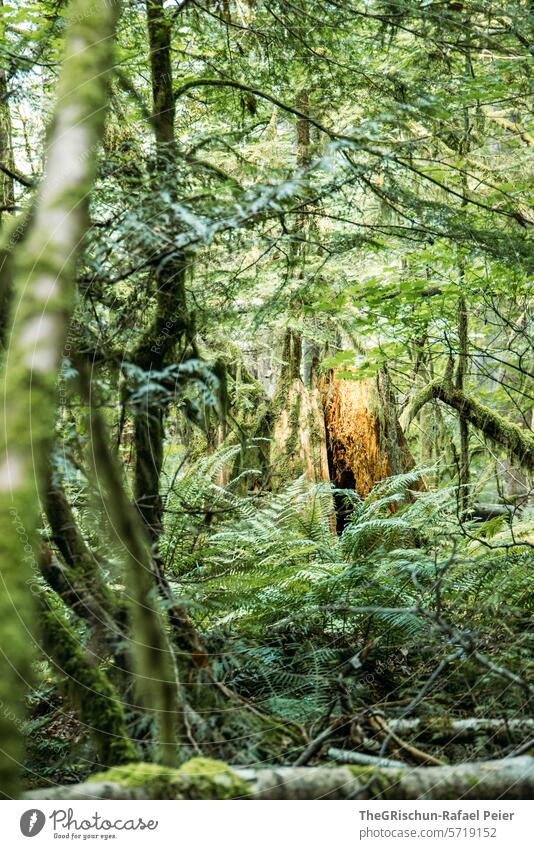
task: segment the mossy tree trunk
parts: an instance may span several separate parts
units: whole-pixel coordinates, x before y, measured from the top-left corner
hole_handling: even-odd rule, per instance
[[[108,99],[109,76],[112,66],[116,6],[105,0],[96,0],[89,5],[82,0],[74,0],[67,33],[66,52],[58,86],[58,96],[49,141],[45,173],[39,189],[34,219],[14,258],[14,286],[16,309],[3,367],[3,412],[0,430],[0,559],[3,583],[0,598],[1,642],[6,663],[0,686],[0,737],[4,743],[0,759],[0,791],[6,796],[16,795],[23,745],[20,721],[23,701],[31,676],[33,608],[29,584],[36,561],[36,531],[39,524],[39,498],[36,483],[41,477],[49,455],[54,432],[57,374],[74,299],[75,266],[86,229],[88,199],[93,184],[98,146],[102,137]]]
[[[466,516],[469,510],[469,492],[470,470],[469,445],[469,424],[463,413],[459,410],[460,452],[458,473],[459,489],[459,503],[461,515]],[[456,389],[463,392],[468,360],[468,314],[465,298],[461,296],[458,303],[458,322],[459,354],[455,380]]]
[[[155,563],[143,525],[135,508],[129,500],[122,480],[120,467],[110,449],[110,440],[98,407],[93,398],[87,374],[82,370],[81,375],[82,390],[90,409],[90,428],[93,449],[92,454],[97,478],[101,482],[105,509],[110,518],[110,526],[121,548],[126,576],[126,590],[131,613],[132,628],[135,641],[133,657],[137,688],[156,719],[157,729],[158,761],[172,765],[176,759],[178,742],[182,742],[188,730],[185,718],[186,703],[177,668],[175,652],[166,627],[165,618],[157,593],[158,577]],[[171,625],[173,609],[169,599]]]
[[[132,361],[146,372],[161,371],[177,358],[181,358],[191,338],[190,324],[185,293],[186,257],[178,251],[157,269],[152,282],[155,288],[155,314],[152,322],[132,356]],[[155,136],[157,165],[153,176],[154,190],[158,191],[168,180],[173,159],[176,155],[174,125],[175,109],[171,60],[171,24],[165,13],[162,0],[147,0],[146,5],[152,92],[152,122]],[[144,403],[135,412],[135,437],[136,453],[134,487],[136,504],[145,525],[153,547],[154,557],[158,559],[158,543],[162,530],[162,502],[160,487],[164,445],[166,408],[160,399],[153,399],[147,392]]]
[[[12,141],[12,128],[6,70],[0,66],[0,223],[7,213],[14,212],[14,183],[13,179],[14,165]],[[5,38],[5,30],[3,14],[0,14],[0,41]],[[0,0],[0,8],[4,7],[4,1]]]
[[[277,488],[285,482],[303,475],[312,483],[329,479],[325,425],[320,393],[315,369],[310,369],[307,383],[303,378],[303,349],[301,336],[288,329],[285,335],[282,356],[283,363],[277,391],[274,400],[275,419],[271,462],[273,469],[273,485]]]
[[[13,176],[14,166],[12,139],[12,126],[6,70],[0,65],[0,235],[1,239],[0,252],[0,345],[5,346],[12,280],[11,267],[12,246],[17,242],[17,225],[7,224],[9,214],[14,212],[15,197]],[[5,39],[5,24],[2,10],[4,3],[0,0],[0,43]]]
[[[66,680],[69,698],[77,708],[85,728],[94,738],[99,757],[103,764],[112,765],[122,764],[138,760],[136,750],[128,735],[122,702],[118,694],[103,670],[99,668],[98,663],[81,645],[78,635],[65,616],[65,611],[58,597],[48,591],[39,594],[38,605],[39,621],[45,655],[51,663]]]
[[[128,618],[126,604],[107,586],[103,572],[103,565],[86,543],[66,495],[59,473],[50,462],[44,484],[43,502],[51,533],[51,539],[59,554],[60,562],[48,551],[44,551],[40,561],[43,576],[77,617],[88,624],[91,635],[91,643],[95,651],[105,657],[111,654],[123,664],[123,644],[128,632]]]
[[[325,426],[317,375],[317,349],[301,332],[289,326],[285,332],[282,349],[282,365],[274,401],[274,438],[272,462],[274,488],[303,474],[312,483],[329,479]],[[310,114],[310,87],[302,87],[297,94],[295,106],[300,113],[296,121],[296,164],[298,169],[305,169],[311,162],[310,122],[305,116]],[[296,280],[301,277],[307,254],[310,219],[304,212],[296,217],[294,234],[295,239],[291,246],[292,273]]]
[[[161,595],[165,601],[176,644],[181,654],[181,666],[188,669],[190,664],[203,666],[206,661],[206,654],[184,606],[177,603],[164,572],[159,550],[159,541],[163,528],[163,503],[160,489],[165,435],[165,422],[167,406],[147,392],[135,415],[135,439],[136,455],[134,477],[134,490],[135,502],[150,541],[156,580]],[[188,263],[188,257],[178,250],[166,263],[160,265],[154,274],[155,300],[154,317],[136,350],[131,354],[131,360],[146,372],[161,371],[174,362],[181,361],[189,350],[195,354],[193,319],[188,309],[185,286]],[[147,23],[152,93],[152,118],[156,147],[156,166],[153,177],[155,192],[175,176],[172,167],[177,154],[174,124],[175,108],[171,59],[171,21],[164,11],[163,0],[146,0]]]

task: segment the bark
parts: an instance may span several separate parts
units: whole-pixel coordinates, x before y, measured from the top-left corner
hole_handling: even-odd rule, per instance
[[[437,379],[424,388],[413,400],[406,414],[407,427],[413,419],[425,404],[434,399],[441,401],[450,407],[462,413],[463,417],[483,434],[489,441],[502,447],[514,458],[529,469],[534,469],[534,436],[508,420],[503,416],[494,412],[467,392],[458,390],[447,379]]]
[[[306,386],[301,377],[302,351],[301,336],[287,329],[284,342],[283,365],[277,393],[274,400],[276,415],[273,437],[273,455],[271,461],[273,468],[273,480],[275,488],[302,475],[312,483],[329,479],[328,460],[326,450],[326,434],[320,393],[313,374],[310,386]]]
[[[459,500],[461,516],[466,516],[469,506],[469,482],[470,478],[469,455],[469,426],[464,414],[460,410],[459,415],[460,445],[460,453],[458,474],[459,482]],[[468,360],[468,316],[465,298],[461,296],[458,302],[458,323],[459,353],[455,384],[458,391],[463,392]],[[464,275],[463,263],[460,267],[460,275],[462,282]]]
[[[7,81],[7,76],[4,68],[0,66],[0,187],[0,223],[6,211],[11,213],[14,208],[14,183],[13,179],[14,163],[12,141],[12,128]],[[4,16],[0,12],[0,40],[4,40],[5,34]],[[4,6],[4,1],[0,0],[0,8]]]
[[[353,489],[362,497],[366,497],[377,482],[389,476],[410,470],[415,464],[397,417],[394,400],[386,371],[376,378],[364,380],[339,379],[333,371],[323,387],[323,400],[324,404],[331,478],[335,486],[344,489]]]
[[[534,731],[534,719],[498,719],[472,718],[457,720],[437,717],[426,719],[412,719],[392,720],[388,722],[389,727],[396,733],[402,736],[408,734],[415,734],[419,737],[432,740],[445,739],[463,740],[476,738],[477,736],[486,735],[493,739],[504,740],[531,735]]]
[[[58,475],[49,467],[48,474],[44,489],[44,504],[47,518],[50,525],[52,540],[59,550],[65,565],[52,563],[50,552],[41,562],[50,580],[50,584],[60,595],[77,616],[86,620],[95,631],[101,645],[111,647],[116,640],[124,635],[124,629],[127,623],[126,607],[112,592],[106,584],[102,574],[101,565],[86,543],[79,528]]]
[[[15,209],[15,200],[14,183],[15,169],[12,140],[12,127],[7,76],[4,68],[0,66],[0,219],[2,240],[0,246],[0,344],[2,348],[5,346],[12,291],[12,256],[14,248],[24,235],[29,219],[29,211],[16,218],[7,219],[5,213],[13,213]],[[0,13],[0,43],[5,38],[4,29],[4,17]],[[5,4],[0,0],[0,10]]]
[[[0,604],[0,618],[6,668],[0,683],[0,738],[4,745],[0,761],[0,789],[7,797],[17,793],[19,764],[22,760],[22,736],[19,723],[10,716],[19,717],[27,684],[31,679],[30,635],[33,629],[32,599],[27,584],[35,564],[36,532],[39,522],[39,501],[35,485],[49,454],[54,431],[57,373],[74,299],[75,267],[86,228],[88,198],[93,184],[98,144],[102,137],[108,97],[108,81],[113,62],[113,40],[116,6],[104,0],[96,0],[88,6],[83,0],[75,0],[67,33],[66,54],[58,86],[58,98],[49,139],[45,173],[39,189],[34,219],[14,258],[14,290],[20,296],[3,367],[4,413],[0,428],[0,558],[3,582]]]
[[[184,700],[175,664],[174,653],[167,636],[163,619],[155,594],[157,583],[154,562],[139,517],[124,488],[119,467],[109,448],[109,438],[97,407],[91,401],[91,392],[87,375],[81,370],[82,388],[90,406],[90,426],[96,475],[105,490],[103,494],[112,529],[122,550],[135,644],[132,648],[137,687],[154,713],[158,727],[159,759],[164,763],[173,764],[176,756],[177,731],[184,732]]]
[[[170,52],[171,44],[171,31],[170,20],[166,18],[162,0],[146,0],[146,6],[150,55],[152,98],[153,107],[152,116],[155,135],[158,145],[174,144],[174,137],[175,100],[172,87],[172,73]]]
[[[312,483],[329,480],[328,460],[326,450],[326,434],[320,393],[317,380],[317,352],[314,344],[292,328],[287,328],[284,336],[282,356],[283,363],[275,399],[274,454],[272,460],[274,471],[273,478],[275,487],[303,475]],[[295,151],[297,168],[302,169],[309,165],[311,157],[310,118],[310,98],[308,88],[302,88],[296,94],[296,140]],[[302,278],[308,247],[308,237],[314,221],[304,212],[295,217],[295,234],[300,239],[290,243],[290,257],[293,268],[293,275],[296,280]]]
[[[146,393],[143,404],[135,410],[135,439],[136,453],[134,477],[134,496],[137,509],[146,529],[151,546],[153,569],[158,589],[166,605],[176,644],[181,651],[188,654],[196,665],[203,666],[207,663],[207,655],[183,605],[178,604],[164,573],[159,550],[159,541],[163,528],[163,504],[160,489],[165,432],[166,405]],[[154,318],[137,348],[127,358],[145,371],[159,371],[184,356],[188,345],[192,345],[193,327],[186,300],[185,283],[187,268],[187,258],[179,252],[158,268],[153,281],[156,289]],[[146,0],[152,91],[152,118],[156,145],[157,165],[154,176],[154,189],[158,188],[168,175],[167,167],[175,154],[174,109],[171,57],[171,22],[165,14],[162,0]]]
[[[501,516],[506,517],[510,520],[521,515],[522,509],[509,504],[487,503],[475,502],[472,506],[468,513],[469,517],[479,519],[484,521]]]
[[[186,258],[178,253],[159,267],[153,280],[156,292],[155,316],[138,347],[131,355],[130,360],[147,372],[162,370],[173,361],[176,349],[187,344],[191,336],[185,291]],[[162,469],[166,406],[158,399],[153,400],[147,393],[145,402],[135,411],[135,429],[136,461],[134,479],[134,494],[137,507],[145,525],[153,548],[155,558],[158,558],[158,542],[163,528],[163,506],[160,491],[160,479]],[[163,0],[147,0],[146,6],[149,43],[152,92],[152,116],[156,145],[157,165],[154,176],[154,188],[158,189],[161,182],[165,180],[167,164],[175,154],[174,117],[175,113],[170,50],[171,32],[169,19],[164,15]]]
[[[100,760],[103,764],[111,765],[128,763],[137,759],[135,748],[128,736],[122,703],[107,675],[81,647],[78,636],[65,617],[57,598],[50,592],[40,593],[38,609],[44,649],[48,659],[61,675],[65,677],[70,698],[79,711],[81,721],[95,740]]]
[[[297,94],[296,105],[298,115],[296,123],[297,139],[297,167],[302,168],[309,164],[310,160],[310,133],[309,110],[309,94],[307,89],[303,89]]]
[[[15,248],[24,237],[30,222],[31,211],[28,210],[2,227],[2,239],[0,245],[0,347],[5,349],[9,328],[9,321],[13,289],[13,256]]]
[[[351,751],[332,747],[328,749],[328,756],[333,760],[340,763],[359,765],[400,769],[408,768],[408,764],[390,758],[373,756],[366,753]]]
[[[462,764],[455,766],[409,768],[400,770],[368,767],[276,767],[265,769],[234,769],[235,776],[248,785],[249,793],[239,792],[235,798],[268,800],[371,799],[410,800],[448,799],[477,800],[508,799],[513,800],[534,798],[534,757],[526,756],[505,760]],[[164,795],[158,782],[137,787],[104,781],[33,791],[24,797],[31,800],[60,799],[64,800],[186,798],[191,791],[191,783],[178,778],[167,785]],[[206,783],[203,798],[220,798],[221,785],[229,783],[225,774],[220,779],[212,778],[212,793]]]

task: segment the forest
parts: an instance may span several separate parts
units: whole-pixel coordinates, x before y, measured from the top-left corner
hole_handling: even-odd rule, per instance
[[[526,0],[0,0],[0,647],[0,797],[6,799],[534,799],[534,639],[532,577],[534,537],[534,242],[533,3]]]

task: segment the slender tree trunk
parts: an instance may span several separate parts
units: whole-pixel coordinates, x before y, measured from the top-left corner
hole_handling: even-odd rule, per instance
[[[185,293],[186,257],[178,253],[155,273],[156,303],[155,317],[131,359],[145,371],[161,371],[172,362],[176,355],[181,359],[192,334]],[[152,91],[152,118],[156,144],[157,165],[153,179],[156,192],[167,181],[170,171],[169,166],[176,154],[174,127],[175,109],[170,50],[171,28],[163,7],[163,0],[146,0]],[[159,561],[158,543],[163,527],[163,508],[160,488],[165,430],[165,407],[158,398],[154,400],[147,394],[141,407],[136,411],[135,422],[136,456],[134,490],[136,504],[147,530],[152,545],[155,559]]]
[[[14,171],[14,165],[12,139],[12,127],[6,71],[0,65],[0,169],[5,169],[0,171],[0,223],[7,212],[14,212],[14,183],[12,175]],[[0,13],[0,41],[4,40],[4,16]],[[5,6],[4,1],[0,0],[0,10]]]
[[[459,415],[460,441],[459,476],[459,502],[461,516],[467,516],[469,509],[469,483],[470,477],[469,454],[469,425],[465,416],[460,410]],[[458,324],[459,354],[455,381],[456,389],[462,392],[464,388],[464,384],[468,360],[468,315],[466,302],[464,297],[460,296],[458,303]],[[463,278],[463,268],[460,274]]]
[[[5,223],[9,214],[14,212],[14,183],[12,175],[14,166],[12,143],[12,127],[6,71],[0,65],[0,235],[1,239],[0,250],[0,346],[4,346],[5,342],[12,287],[11,255],[13,246],[17,240],[17,228],[13,226],[6,228]],[[5,26],[3,14],[0,14],[0,43],[5,37]],[[4,5],[3,0],[0,0],[0,13]]]
[[[312,484],[329,478],[324,417],[317,377],[318,352],[316,346],[293,328],[287,327],[283,341],[282,359],[283,363],[274,400],[275,417],[273,453],[273,480],[275,488],[303,474]],[[302,88],[297,94],[295,106],[303,114],[296,119],[296,164],[299,169],[305,168],[311,161],[310,123],[305,116],[309,114],[310,106],[309,88]],[[307,253],[307,238],[310,216],[301,215],[296,218],[294,234],[296,238],[290,253],[294,278],[301,279]]]
[[[54,431],[57,375],[70,314],[73,308],[75,267],[86,228],[88,199],[94,178],[97,148],[103,133],[108,97],[108,82],[113,60],[113,41],[116,7],[105,0],[96,0],[89,5],[81,0],[74,0],[67,37],[66,54],[60,77],[57,103],[49,139],[47,162],[32,224],[15,257],[14,289],[20,297],[3,366],[3,415],[0,427],[0,558],[3,584],[0,596],[0,622],[5,668],[0,685],[0,737],[4,746],[0,759],[0,791],[6,796],[16,795],[23,746],[20,720],[24,696],[31,678],[33,610],[29,585],[36,560],[36,532],[39,522],[39,498],[34,479],[41,477],[48,458]]]
[[[459,485],[459,502],[460,514],[463,518],[468,515],[469,507],[469,487],[470,471],[469,448],[469,424],[461,409],[459,412],[460,452],[458,473]],[[458,391],[463,392],[468,363],[468,350],[469,346],[468,331],[468,315],[465,297],[462,293],[458,300],[458,339],[459,345],[455,384]],[[461,147],[461,152],[467,154],[470,147],[470,135],[469,112],[467,106],[464,110],[464,137]],[[466,174],[462,172],[462,210],[467,204],[467,193],[468,187]],[[459,278],[460,286],[464,286],[465,276],[465,264],[464,259],[460,257],[459,266]],[[466,70],[470,71],[471,65],[468,53],[465,58]]]

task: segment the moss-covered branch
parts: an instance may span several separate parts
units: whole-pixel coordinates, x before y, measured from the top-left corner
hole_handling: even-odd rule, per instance
[[[447,381],[439,379],[432,382],[414,397],[405,416],[405,421],[408,426],[425,404],[432,400],[439,400],[458,411],[463,417],[467,421],[480,431],[489,441],[502,447],[514,458],[529,469],[534,469],[534,436],[517,425],[509,421],[503,416],[493,411],[471,395],[456,388]]]
[[[262,799],[266,800],[355,799],[389,799],[393,800],[418,799],[534,799],[534,757],[526,756],[496,761],[467,763],[454,766],[412,768],[399,770],[364,767],[276,767],[264,769],[230,769],[226,764],[202,758],[193,759],[177,770],[163,770],[151,764],[136,764],[118,768],[95,776],[85,784],[41,790],[27,794],[27,798],[75,800],[82,799]]]
[[[52,127],[48,138],[47,159],[35,206],[35,212],[27,232],[13,257],[13,304],[17,305],[3,367],[3,415],[0,424],[0,561],[2,573],[0,588],[0,623],[5,669],[0,681],[0,737],[3,747],[0,753],[0,791],[7,796],[17,795],[19,765],[22,759],[21,723],[9,718],[21,716],[23,700],[31,675],[31,634],[33,627],[31,596],[27,585],[36,563],[36,531],[40,518],[37,484],[49,454],[54,431],[58,369],[67,333],[67,323],[74,304],[75,268],[86,229],[88,200],[94,181],[97,150],[102,137],[109,92],[109,76],[113,63],[113,42],[116,6],[106,0],[74,0],[67,32],[66,53],[60,77]]]
[[[126,605],[115,595],[105,583],[100,564],[94,554],[89,548],[81,533],[61,482],[50,466],[44,489],[44,502],[46,514],[49,522],[53,541],[60,553],[66,566],[58,580],[53,578],[57,571],[50,568],[47,557],[41,559],[41,564],[53,582],[51,586],[78,616],[86,620],[100,637],[100,642],[112,645],[117,639],[122,637],[127,621]]]
[[[175,761],[177,732],[183,731],[184,715],[184,702],[173,652],[157,600],[157,577],[154,570],[154,563],[145,533],[137,512],[129,499],[124,487],[119,466],[109,448],[109,440],[104,423],[93,401],[88,377],[82,368],[81,375],[82,390],[90,406],[90,420],[95,468],[110,521],[111,529],[122,548],[134,638],[133,657],[139,686],[157,718],[159,729],[160,760],[171,765]]]
[[[115,690],[104,671],[96,665],[81,646],[78,636],[64,615],[59,599],[55,599],[52,593],[46,592],[39,597],[39,619],[42,633],[43,647],[50,660],[67,682],[70,698],[79,711],[80,719],[94,737],[102,764],[111,765],[122,764],[137,760],[137,756],[133,745],[128,736],[122,704]]]

